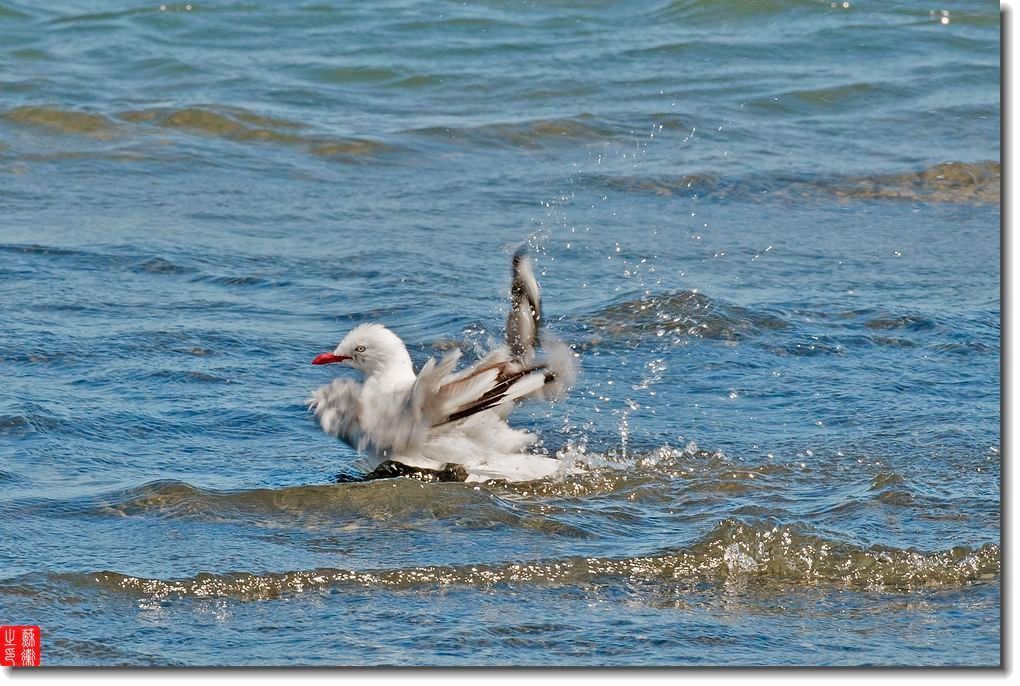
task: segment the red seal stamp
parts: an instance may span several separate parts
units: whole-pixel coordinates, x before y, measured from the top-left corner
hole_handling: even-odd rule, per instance
[[[0,667],[36,667],[40,666],[41,650],[41,631],[39,626],[24,625],[14,626],[0,626]]]

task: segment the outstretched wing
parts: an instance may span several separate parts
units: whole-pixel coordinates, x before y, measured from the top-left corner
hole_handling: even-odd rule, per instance
[[[542,316],[540,291],[526,244],[515,252],[512,263],[511,304],[506,326],[506,346],[493,351],[473,366],[443,380],[438,388],[439,404],[433,420],[438,424],[453,422],[483,411],[499,407],[512,408],[514,402],[528,397],[541,396],[548,398],[560,395],[572,384],[576,374],[576,364],[569,347],[550,337],[546,342],[544,359],[536,362],[536,348],[539,344],[539,335]]]
[[[511,308],[507,319],[506,330],[507,344],[514,359],[524,362],[533,360],[535,348],[539,345],[539,330],[541,319],[541,300],[539,287],[534,275],[533,266],[525,244],[515,252],[512,263]]]
[[[444,408],[445,416],[441,423],[453,422],[483,411],[503,406],[509,409],[512,403],[540,391],[552,378],[552,373],[548,371],[545,365],[527,365],[515,360],[507,360],[493,363],[484,361],[452,379],[448,380],[440,389],[440,394],[447,402]]]
[[[316,415],[324,432],[340,438],[353,447],[358,448],[362,433],[359,419],[361,415],[360,398],[362,388],[361,384],[351,379],[335,379],[331,383],[316,389],[308,400],[309,409]]]

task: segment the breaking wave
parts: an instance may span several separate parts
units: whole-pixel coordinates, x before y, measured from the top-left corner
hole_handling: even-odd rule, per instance
[[[165,579],[137,577],[112,571],[55,576],[74,585],[126,593],[142,599],[157,600],[177,598],[230,598],[243,601],[278,599],[304,592],[319,592],[351,586],[382,589],[422,589],[452,586],[483,588],[535,584],[593,586],[622,583],[723,583],[735,580],[769,582],[794,585],[827,584],[852,588],[897,591],[955,587],[995,580],[1000,572],[1000,548],[992,543],[975,548],[959,546],[947,550],[927,552],[879,546],[863,547],[828,539],[787,526],[771,526],[726,519],[692,545],[636,558],[574,557],[513,562],[490,565],[425,566],[394,569],[358,570],[328,568],[263,574],[240,572],[223,574],[203,573],[187,578]],[[24,592],[24,580],[14,579],[0,587],[5,592]]]

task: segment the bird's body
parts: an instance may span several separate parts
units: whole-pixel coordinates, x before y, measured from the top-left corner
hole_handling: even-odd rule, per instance
[[[561,462],[549,456],[524,452],[537,441],[535,434],[508,426],[506,419],[517,403],[528,398],[548,398],[560,394],[574,380],[575,364],[571,350],[559,341],[546,340],[544,358],[536,359],[540,318],[539,292],[527,254],[522,249],[514,256],[511,312],[507,322],[507,342],[469,367],[455,372],[460,350],[429,361],[416,374],[404,343],[391,331],[380,324],[364,324],[351,331],[333,352],[318,356],[314,364],[345,363],[363,372],[364,382],[342,377],[316,390],[308,402],[326,433],[337,436],[366,456],[371,470],[389,462],[424,471],[462,474],[467,481],[501,479],[518,481],[545,478],[562,470]]]

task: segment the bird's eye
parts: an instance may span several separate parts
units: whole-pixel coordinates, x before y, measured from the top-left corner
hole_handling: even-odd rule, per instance
[[[359,353],[363,353],[366,349],[364,345],[360,345],[355,348],[354,352]]]

